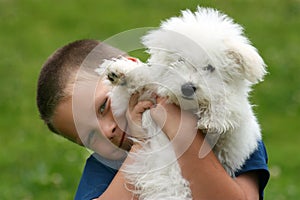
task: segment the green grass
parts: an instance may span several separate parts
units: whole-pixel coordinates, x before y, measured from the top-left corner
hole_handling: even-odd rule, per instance
[[[299,174],[300,164],[300,133],[300,60],[299,56],[300,48],[300,2],[296,0],[202,0],[162,0],[158,1],[140,0],[93,0],[87,1],[81,0],[75,1],[67,0],[63,1],[53,0],[0,0],[0,101],[0,199],[18,199],[22,200],[39,199],[72,199],[78,183],[85,160],[88,155],[87,151],[49,132],[39,119],[35,103],[35,93],[38,74],[41,66],[48,56],[57,48],[73,40],[84,38],[91,38],[103,40],[113,35],[133,28],[158,26],[161,20],[178,14],[180,9],[190,8],[194,10],[197,4],[214,7],[222,10],[244,26],[247,35],[258,49],[268,65],[269,73],[264,82],[254,87],[251,100],[257,105],[255,109],[263,130],[264,139],[269,153],[269,163],[271,171],[271,179],[266,189],[265,194],[267,200],[300,200]]]

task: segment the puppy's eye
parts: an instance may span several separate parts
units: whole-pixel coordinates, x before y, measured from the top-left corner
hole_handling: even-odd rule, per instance
[[[103,103],[102,103],[98,109],[98,113],[102,115],[104,112],[107,106],[107,103],[108,99],[107,97]]]
[[[207,66],[203,68],[203,70],[208,71],[210,71],[212,73],[215,69],[216,68],[211,65],[209,63]]]

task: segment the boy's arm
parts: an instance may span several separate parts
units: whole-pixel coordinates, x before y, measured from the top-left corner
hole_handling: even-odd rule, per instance
[[[126,158],[120,169],[115,176],[110,184],[106,190],[102,195],[95,199],[100,200],[110,200],[114,199],[123,200],[130,200],[139,199],[136,197],[134,197],[130,190],[132,186],[126,183],[125,178],[125,176],[122,169],[124,165],[130,164],[131,160],[128,158]],[[130,152],[135,152],[141,147],[137,144],[134,144],[131,149]]]
[[[178,162],[181,168],[183,176],[190,182],[193,198],[194,199],[245,199],[250,200],[259,199],[258,186],[258,175],[254,172],[249,172],[239,176],[235,179],[231,178],[226,172],[211,150],[204,158],[199,158],[199,150],[203,144],[207,149],[210,146],[205,143],[203,133],[195,131],[194,127],[196,126],[196,118],[189,113],[180,111],[180,110],[177,106],[170,104],[165,104],[165,102],[158,99],[157,103],[162,106],[152,107],[151,112],[152,116],[157,123],[163,125],[163,130],[172,141],[176,137],[173,144],[174,144],[175,151],[180,153],[181,143],[188,138],[191,138],[191,143],[182,155],[178,156]],[[118,199],[138,199],[137,197],[133,197],[132,193],[128,189],[130,189],[130,185],[126,184],[125,178],[121,168],[107,189],[97,200]],[[139,147],[138,145],[134,145],[131,150],[132,152],[136,151]],[[130,164],[130,160],[126,159],[123,165],[126,164]],[[164,108],[166,112],[161,112],[162,107]]]
[[[184,154],[178,160],[184,177],[190,182],[192,191],[193,199],[250,199],[259,199],[258,194],[258,189],[257,174],[254,172],[249,172],[239,176],[235,179],[232,179],[225,171],[214,155],[210,153],[203,159],[199,159],[198,152],[203,139],[197,136]],[[130,189],[130,185],[126,185],[124,175],[121,168],[105,192],[97,200],[123,199],[125,200],[134,199],[138,199],[137,197],[133,197],[132,193],[128,189]],[[134,145],[131,151],[135,151],[140,147]],[[125,160],[124,164],[128,164],[129,160]]]
[[[199,158],[198,153],[204,140],[200,133],[198,133],[189,148],[183,154],[178,160],[179,164],[180,164],[183,176],[190,182],[193,198],[194,199],[226,199],[230,200],[235,199],[246,199],[250,200],[259,199],[258,186],[258,181],[257,174],[249,172],[239,176],[235,179],[231,178],[226,172],[215,156],[211,150],[204,158]]]
[[[209,145],[205,143],[203,134],[195,129],[197,121],[194,115],[184,111],[182,111],[176,106],[172,104],[166,104],[165,99],[157,98],[157,106],[151,109],[151,114],[153,118],[162,128],[172,142],[176,153],[178,153],[178,161],[182,171],[183,176],[190,182],[193,198],[194,199],[252,199],[259,199],[259,190],[258,177],[256,173],[246,173],[234,179],[229,176],[224,169],[214,154],[210,149]],[[187,141],[188,139],[192,142],[183,153],[181,156],[182,141]],[[199,150],[204,147],[205,147],[207,154],[204,158],[199,158]]]

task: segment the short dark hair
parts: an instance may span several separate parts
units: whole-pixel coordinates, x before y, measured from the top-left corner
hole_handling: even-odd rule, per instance
[[[98,57],[96,65],[91,67],[96,67],[102,63],[104,59],[108,59],[122,55],[126,55],[122,51],[100,42],[96,40],[85,39],[72,42],[56,50],[46,61],[42,67],[38,80],[36,102],[37,100],[37,105],[41,118],[52,132],[58,133],[51,121],[55,110],[58,104],[62,101],[70,97],[73,94],[66,92],[66,88],[71,79],[77,72],[87,56],[94,50]]]

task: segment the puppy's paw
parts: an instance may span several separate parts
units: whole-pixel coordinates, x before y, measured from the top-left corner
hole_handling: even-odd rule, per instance
[[[125,85],[126,83],[126,78],[124,77],[126,77],[124,73],[117,70],[118,69],[113,68],[112,69],[108,69],[107,76],[108,80],[114,85]]]
[[[133,60],[133,58],[124,58],[122,57],[120,58],[110,60],[106,60],[102,65],[102,67],[106,69],[106,70],[105,74],[108,80],[114,85],[123,85],[127,84],[127,81],[125,80],[131,79],[127,76],[134,76],[128,74],[135,74],[133,73],[129,73],[132,71],[136,68],[142,66],[142,64],[137,59]]]

